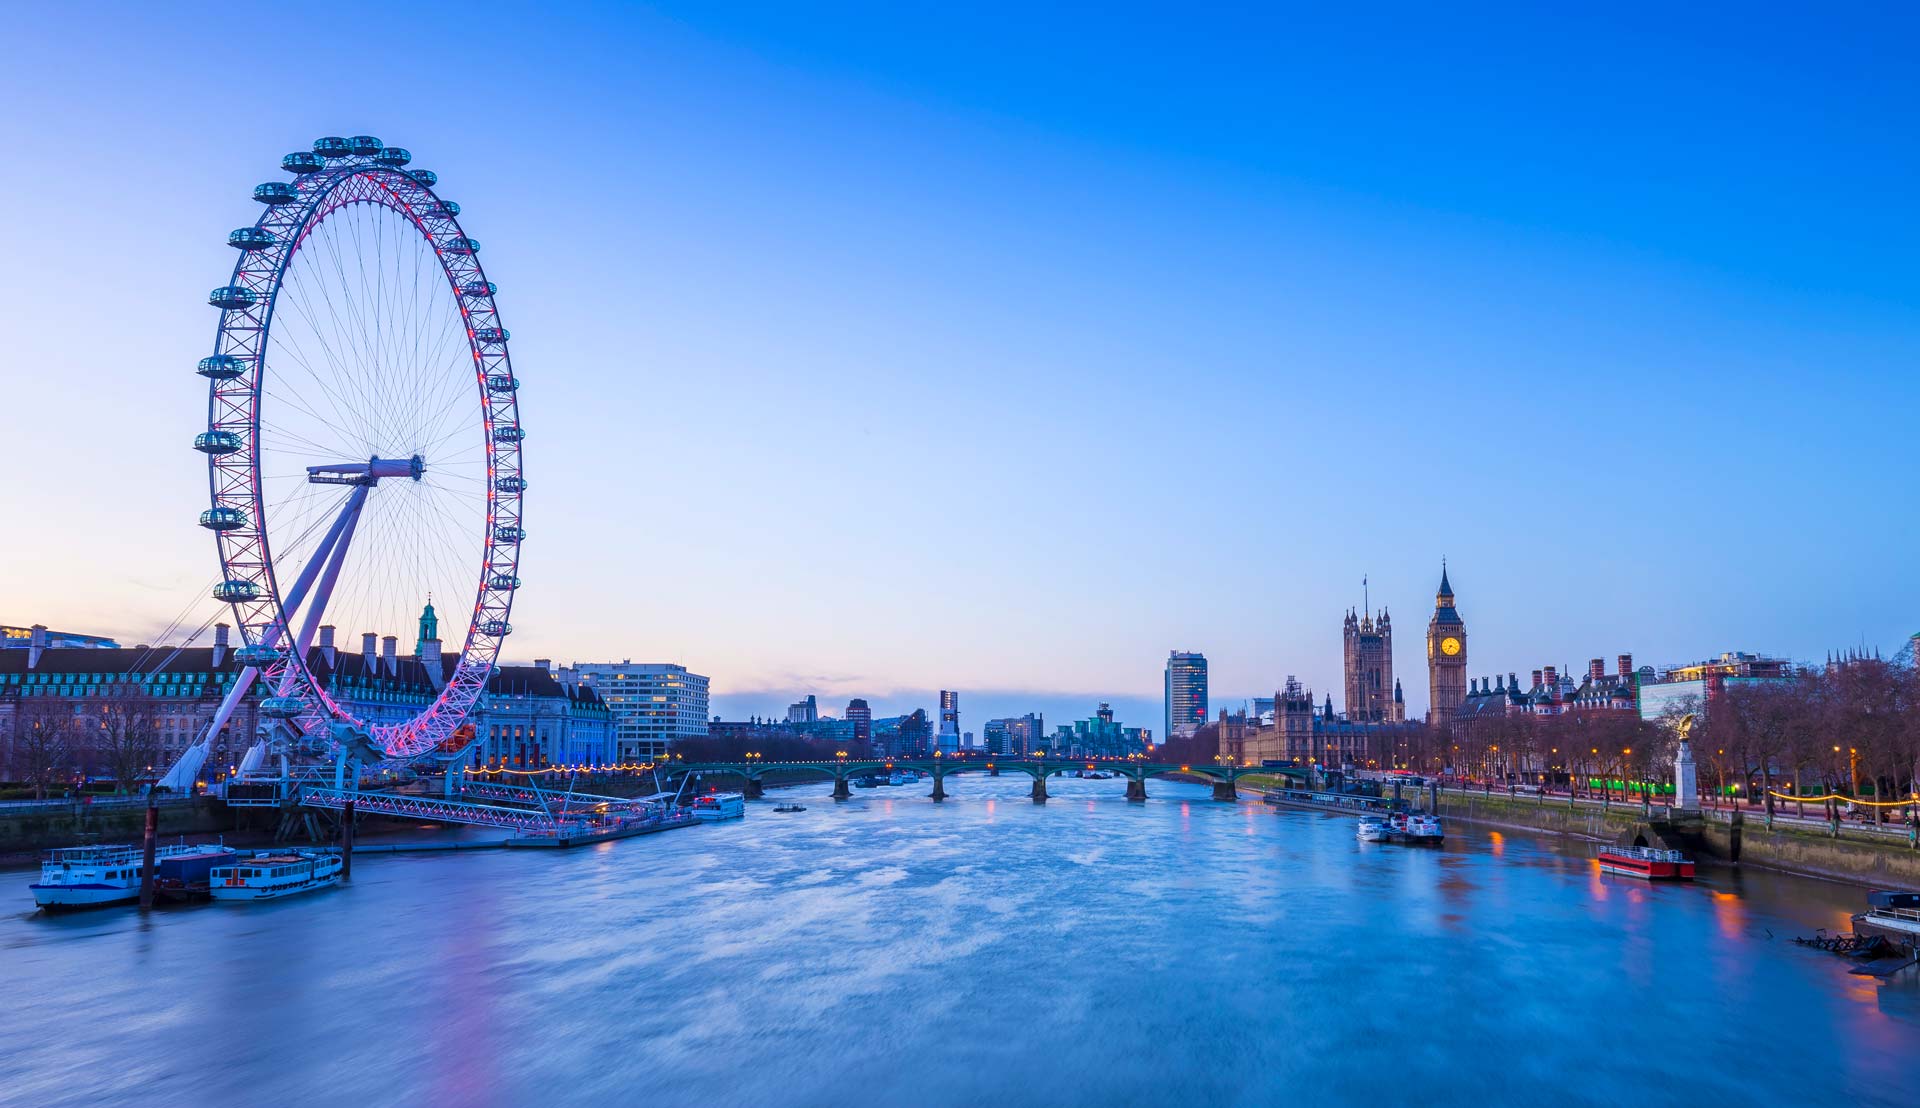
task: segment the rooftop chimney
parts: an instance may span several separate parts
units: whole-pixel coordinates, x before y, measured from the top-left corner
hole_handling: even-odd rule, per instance
[[[1545,666],[1544,671],[1544,683],[1550,699],[1557,699],[1559,694],[1558,669],[1554,666]]]
[[[368,675],[373,676],[377,671],[377,665],[378,637],[376,633],[363,633],[363,656]]]
[[[425,641],[422,662],[429,680],[437,691],[445,684],[444,664],[442,654],[442,640],[436,637]]]
[[[1506,680],[1508,691],[1515,693],[1520,691],[1516,674],[1510,672],[1507,676]]]
[[[1630,679],[1633,675],[1633,660],[1631,654],[1621,654],[1617,656],[1618,674],[1622,679]]]
[[[387,676],[397,676],[397,636],[389,635],[381,639],[383,669]]]
[[[1589,678],[1596,684],[1605,677],[1605,669],[1604,660],[1600,658],[1590,659],[1589,668]]]
[[[30,669],[35,668],[44,651],[48,648],[48,628],[42,624],[34,624],[31,628],[27,666]]]
[[[1542,670],[1536,669],[1531,673],[1533,687],[1542,687],[1544,683]]]
[[[216,623],[212,653],[212,668],[217,670],[222,667],[230,647],[229,625],[222,623]]]
[[[335,668],[336,660],[335,632],[336,628],[332,625],[323,625],[318,628],[319,638],[319,644],[327,666],[330,671]]]
[[[541,658],[534,661],[534,666],[544,671],[551,672],[552,668],[552,663],[551,659]]]

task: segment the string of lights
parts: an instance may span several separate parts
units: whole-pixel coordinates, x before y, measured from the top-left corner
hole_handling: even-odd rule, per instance
[[[1842,801],[1863,807],[1886,808],[1904,807],[1915,804],[1920,798],[1912,797],[1894,801],[1871,801],[1832,793],[1822,796],[1799,796],[1781,793],[1770,789],[1767,794],[1779,800],[1797,803],[1822,803],[1828,801]]]

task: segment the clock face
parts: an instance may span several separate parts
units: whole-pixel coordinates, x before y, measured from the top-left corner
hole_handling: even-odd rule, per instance
[[[1454,656],[1459,654],[1462,648],[1462,644],[1458,638],[1450,636],[1442,640],[1440,646],[1442,653],[1448,656]]]

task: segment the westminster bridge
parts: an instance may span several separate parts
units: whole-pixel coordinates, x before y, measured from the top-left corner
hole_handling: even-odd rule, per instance
[[[904,758],[839,758],[811,761],[763,761],[750,753],[743,760],[671,764],[671,775],[732,776],[745,780],[744,794],[750,798],[762,797],[766,778],[771,774],[787,780],[805,774],[833,780],[833,798],[850,799],[852,780],[870,776],[885,776],[907,769],[931,776],[933,800],[946,799],[945,779],[965,772],[999,776],[1003,773],[1025,773],[1033,778],[1031,798],[1039,803],[1048,800],[1047,779],[1055,775],[1091,772],[1106,773],[1125,780],[1127,800],[1146,800],[1146,780],[1157,775],[1210,781],[1215,800],[1236,800],[1236,781],[1246,775],[1257,774],[1306,778],[1310,770],[1292,766],[1243,766],[1222,761],[1212,764],[1179,764],[1148,761],[1137,756],[1075,759],[961,754],[950,756],[943,754],[926,757]]]

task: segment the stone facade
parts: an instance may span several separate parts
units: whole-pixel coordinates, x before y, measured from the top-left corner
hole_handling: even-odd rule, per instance
[[[1445,566],[1436,598],[1435,609],[1428,626],[1426,637],[1429,677],[1429,700],[1428,725],[1440,730],[1446,730],[1468,694],[1467,661],[1467,635],[1464,623],[1457,609]]]
[[[1356,722],[1399,722],[1405,719],[1404,701],[1393,674],[1392,631],[1389,613],[1383,608],[1376,619],[1371,613],[1357,614],[1350,609],[1346,616],[1343,631],[1346,718]]]

